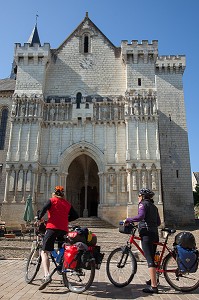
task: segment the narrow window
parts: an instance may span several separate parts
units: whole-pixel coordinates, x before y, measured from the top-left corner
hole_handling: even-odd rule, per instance
[[[8,109],[3,109],[2,112],[1,120],[0,129],[0,150],[3,150],[4,149],[4,145],[5,141],[6,130],[8,115]]]
[[[176,177],[179,178],[179,170],[176,170]]]
[[[138,78],[138,86],[141,86],[141,78]]]
[[[89,103],[86,103],[85,106],[86,109],[89,109]]]
[[[84,37],[84,53],[88,53],[89,45],[89,39],[87,35]]]
[[[80,107],[80,106],[82,95],[79,91],[76,96],[76,105],[77,103],[76,108],[79,109]]]

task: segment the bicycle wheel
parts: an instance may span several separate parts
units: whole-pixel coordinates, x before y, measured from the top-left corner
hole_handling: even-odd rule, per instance
[[[132,280],[137,270],[137,262],[133,254],[130,249],[126,246],[125,247],[117,248],[111,252],[109,256],[108,256],[106,268],[107,270],[107,275],[110,281],[117,287],[123,287],[128,285]]]
[[[33,281],[37,274],[40,268],[41,262],[41,256],[39,248],[38,247],[34,249],[31,252],[27,261],[25,272],[25,280],[27,283],[31,283]]]
[[[189,292],[194,290],[198,288],[199,286],[199,269],[194,273],[185,273],[179,272],[178,266],[177,262],[175,258],[175,253],[173,257],[170,253],[164,258],[163,264],[164,276],[169,285],[175,289],[176,290],[184,292]]]
[[[62,271],[63,273],[63,280],[64,286],[65,286],[72,292],[77,293],[81,293],[88,289],[91,285],[93,282],[95,274],[95,260],[91,260],[87,269],[83,268],[78,268],[77,270],[69,269]]]

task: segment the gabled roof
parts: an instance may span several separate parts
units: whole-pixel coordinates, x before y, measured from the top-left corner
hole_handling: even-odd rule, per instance
[[[5,79],[0,79],[0,92],[7,91],[13,91],[14,93],[16,81],[13,79],[7,78]]]
[[[91,27],[92,27],[102,35],[112,48],[116,49],[115,45],[104,35],[96,25],[92,22],[88,16],[88,14],[86,11],[86,15],[82,22],[78,25],[78,26],[64,41],[56,50],[56,52],[60,52],[58,51],[61,50],[64,45],[65,44],[79,31],[80,31],[82,27],[83,27],[86,22],[88,22],[90,28]]]
[[[195,178],[197,182],[198,185],[199,183],[199,172],[193,172]]]
[[[40,42],[40,40],[37,28],[37,24],[36,23],[35,27],[34,27],[32,32],[28,40],[28,43],[30,43],[30,46],[34,46],[32,45],[37,44],[41,45]]]

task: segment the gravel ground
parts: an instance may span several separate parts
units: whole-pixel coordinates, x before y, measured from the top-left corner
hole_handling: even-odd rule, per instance
[[[29,239],[29,237],[25,237],[24,240],[17,237],[14,239],[6,239],[3,237],[1,238],[0,239],[0,259],[9,259],[13,258],[18,259],[26,259],[29,255],[32,243],[32,240]],[[128,238],[128,236],[124,234],[119,233],[117,228],[115,229],[111,229],[109,234],[108,230],[105,230],[106,232],[105,236],[100,232],[102,231],[104,232],[104,229],[96,229],[92,230],[97,234],[98,239],[98,243],[97,244],[101,246],[101,248],[102,252],[106,252],[111,250],[122,244],[124,245],[126,242]],[[199,227],[197,224],[197,226],[190,228],[185,228],[179,229],[175,232],[177,233],[183,231],[189,231],[193,233],[195,237],[198,249],[199,247]],[[171,236],[169,239],[169,246],[172,246],[173,240],[174,242],[174,237]]]

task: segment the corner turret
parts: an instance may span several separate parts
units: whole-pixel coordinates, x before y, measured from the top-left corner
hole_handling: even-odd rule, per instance
[[[16,85],[15,91],[19,96],[24,93],[28,96],[35,94],[43,94],[43,90],[45,85],[45,82],[47,66],[50,62],[51,59],[50,44],[45,42],[43,46],[40,43],[39,35],[38,33],[37,26],[36,24],[33,30],[27,43],[24,43],[24,46],[17,42],[15,45],[15,49],[14,58],[15,68],[17,68]]]
[[[28,44],[29,43],[31,47],[35,44],[39,44],[37,45],[41,46],[40,40],[37,28],[37,24],[36,23],[35,27],[34,27],[32,32],[28,40]]]

